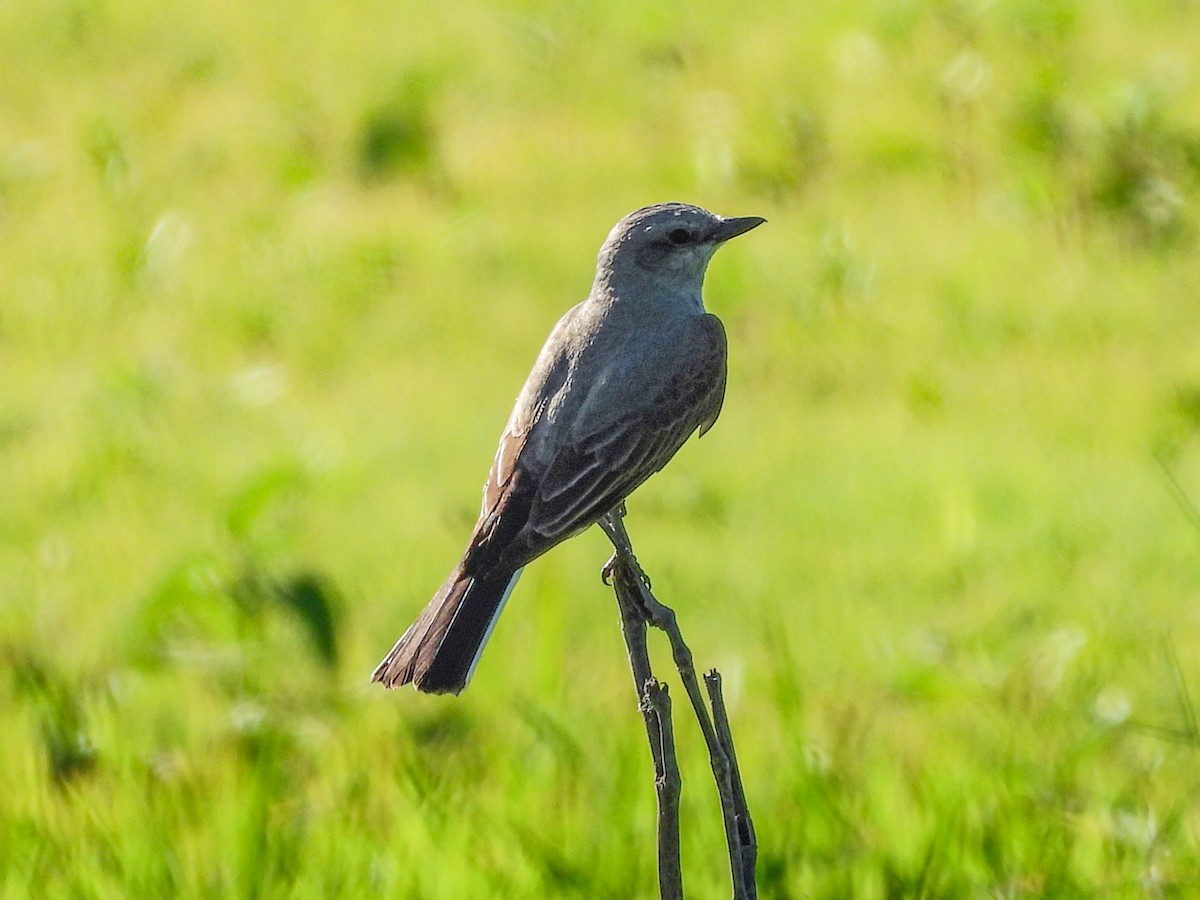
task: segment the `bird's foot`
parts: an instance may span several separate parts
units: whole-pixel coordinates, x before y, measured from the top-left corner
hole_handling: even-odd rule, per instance
[[[602,567],[601,573],[602,581],[606,586],[611,586],[613,577],[618,566],[624,563],[631,568],[648,592],[652,587],[651,580],[641,567],[636,558],[632,554],[617,550]]]
[[[639,579],[642,583],[648,593],[652,588],[652,584],[649,576],[644,571],[638,563],[635,557],[631,556],[630,561],[635,572]]]
[[[602,583],[607,586],[611,586],[612,582],[612,578],[619,561],[619,554],[615,552],[603,566],[601,572]]]

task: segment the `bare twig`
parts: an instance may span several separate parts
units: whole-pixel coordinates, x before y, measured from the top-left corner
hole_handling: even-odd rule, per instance
[[[627,648],[639,709],[642,714],[654,767],[657,805],[657,855],[660,895],[663,900],[683,900],[679,826],[680,775],[676,758],[670,714],[670,702],[665,687],[654,678],[651,669],[646,640],[646,621],[637,604],[636,574],[623,567],[611,572],[606,566],[606,573],[611,573],[621,615],[622,632]]]
[[[731,727],[724,701],[721,676],[714,668],[704,676],[712,706],[715,728],[719,739],[729,759],[732,785],[734,818],[738,834],[738,860],[748,897],[752,898],[756,896],[755,872],[757,859],[757,840],[745,795],[735,751]]]
[[[665,631],[672,646],[672,654],[708,748],[710,764],[719,794],[728,851],[734,900],[754,900],[756,893],[755,868],[757,852],[755,834],[745,799],[720,686],[720,679],[715,670],[706,677],[712,713],[700,688],[691,653],[682,636],[674,612],[652,596],[649,581],[632,552],[632,545],[623,523],[625,512],[622,504],[599,522],[613,544],[615,553],[602,571],[606,582],[611,578],[622,613],[622,625],[642,709],[652,678],[645,641],[645,622]],[[665,743],[655,741],[652,718],[645,718],[655,764],[659,809],[660,891],[666,896],[663,875],[664,854],[678,862],[678,785],[675,789],[674,804],[675,826],[664,833],[674,836],[674,845],[664,845],[663,814],[668,811],[664,791],[667,752]],[[675,767],[674,746],[670,742],[670,765]],[[656,719],[661,730],[662,715]]]
[[[682,899],[683,895],[680,849],[680,807],[681,779],[675,749],[670,699],[666,685],[652,678],[645,686],[643,703],[649,704],[655,713],[660,731],[659,735],[661,767],[656,765],[656,793],[658,800],[657,829],[657,842],[662,851],[658,859],[660,890],[662,896]]]

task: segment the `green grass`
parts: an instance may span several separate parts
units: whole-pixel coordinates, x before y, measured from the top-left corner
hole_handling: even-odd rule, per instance
[[[763,897],[1188,897],[1200,892],[1199,532],[1179,496],[1200,504],[1200,79],[1193,50],[1200,10],[1191,2],[690,3],[540,4],[139,4],[121,0],[53,0],[0,8],[0,773],[0,897],[651,897],[654,790],[611,597],[598,581],[604,538],[589,532],[529,568],[466,695],[454,700],[372,690],[366,675],[445,575],[462,547],[507,409],[550,325],[588,289],[595,250],[617,217],[644,203],[676,198],[771,221],[715,259],[706,296],[731,333],[731,381],[722,422],[631,500],[629,525],[660,597],[676,607],[700,663],[725,673],[744,777],[760,834]],[[699,737],[678,705],[687,886],[697,898],[726,893],[721,830]]]

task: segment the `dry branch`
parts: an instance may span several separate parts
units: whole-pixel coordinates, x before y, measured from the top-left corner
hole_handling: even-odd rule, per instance
[[[711,767],[719,795],[728,852],[734,900],[753,900],[757,897],[755,874],[757,851],[756,838],[745,797],[718,674],[714,669],[704,677],[709,694],[707,702],[695,672],[692,655],[682,636],[675,613],[652,595],[649,581],[636,559],[623,520],[625,510],[621,505],[599,522],[613,544],[615,551],[602,573],[607,584],[610,579],[621,611],[622,629],[653,759],[658,810],[658,852],[660,897],[683,898],[679,835],[679,804],[680,782],[666,688],[652,674],[646,640],[646,625],[651,624],[667,633],[672,649],[672,655],[707,745]]]

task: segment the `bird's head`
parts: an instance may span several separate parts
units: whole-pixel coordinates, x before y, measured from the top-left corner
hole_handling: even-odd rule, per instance
[[[615,225],[602,247],[598,259],[597,281],[641,284],[668,291],[698,295],[709,260],[722,243],[762,224],[766,220],[757,216],[725,218],[689,204],[673,202],[644,207],[625,216]]]

